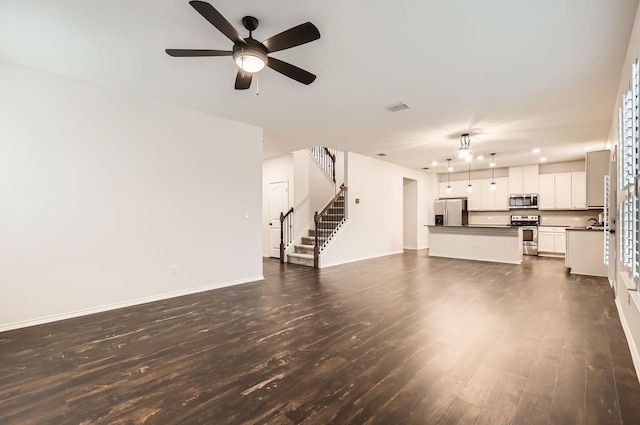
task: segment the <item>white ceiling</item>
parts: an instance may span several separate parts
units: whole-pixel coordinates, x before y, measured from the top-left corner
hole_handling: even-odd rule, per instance
[[[314,145],[323,145],[371,156],[384,151],[384,160],[416,169],[428,167],[437,172],[445,171],[444,159],[456,157],[460,133],[471,131],[473,152],[486,155],[495,151],[498,166],[532,163],[543,154],[551,162],[583,159],[585,148],[603,149],[609,131],[617,89],[638,0],[374,0],[336,0],[314,1],[286,0],[212,0],[212,4],[245,36],[240,20],[244,15],[255,15],[261,22],[254,35],[258,41],[309,20],[321,31],[322,39],[272,55],[318,75],[316,82],[306,87],[267,68],[259,74],[260,92],[256,97],[255,84],[247,91],[233,90],[236,68],[230,57],[174,58],[164,53],[164,48],[230,49],[232,44],[184,0],[1,0],[0,5],[0,58],[5,60],[135,95],[187,107],[265,128],[265,159]],[[407,103],[411,109],[394,113],[386,111],[383,106],[401,101]],[[474,163],[472,169],[487,168],[487,160]],[[540,155],[530,153],[535,146],[543,149]],[[433,159],[441,164],[432,168]]]

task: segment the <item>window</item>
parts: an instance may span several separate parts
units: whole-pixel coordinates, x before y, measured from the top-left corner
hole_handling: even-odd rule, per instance
[[[640,158],[639,151],[640,127],[640,66],[637,59],[632,66],[631,88],[623,96],[619,114],[619,134],[618,159],[619,193],[621,201],[618,205],[620,240],[619,250],[620,254],[620,262],[629,279],[632,283],[631,287],[637,290],[637,279],[640,275],[640,241],[638,225],[640,206],[637,191]]]

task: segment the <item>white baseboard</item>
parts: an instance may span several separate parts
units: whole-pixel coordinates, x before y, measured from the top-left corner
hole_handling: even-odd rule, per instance
[[[628,342],[629,347],[635,369],[639,382],[640,382],[640,354],[638,350],[638,346],[633,338],[631,331],[619,301],[619,298],[616,297],[615,301],[618,312],[623,329]]]
[[[47,316],[27,320],[4,324],[0,324],[0,332],[24,328],[47,323],[99,313],[112,310],[178,297],[222,288],[264,280],[264,276],[260,275],[255,277],[233,281],[217,283],[213,284],[169,293],[161,294],[105,305]]]

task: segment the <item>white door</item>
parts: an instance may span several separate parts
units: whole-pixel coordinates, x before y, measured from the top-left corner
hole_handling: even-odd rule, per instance
[[[270,184],[269,222],[270,232],[270,256],[274,258],[280,258],[280,214],[287,212],[289,208],[288,195],[288,181],[271,183]]]

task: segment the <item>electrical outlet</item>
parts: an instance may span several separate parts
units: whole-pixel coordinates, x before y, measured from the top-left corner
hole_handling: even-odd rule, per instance
[[[170,275],[172,276],[176,276],[177,275],[177,271],[176,266],[172,266],[170,271]]]

